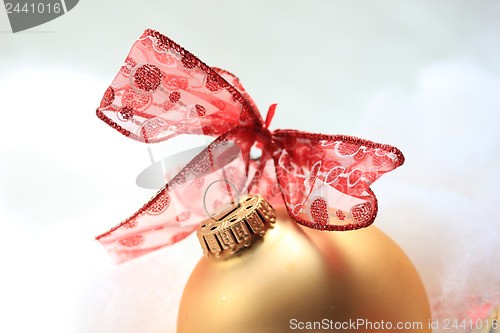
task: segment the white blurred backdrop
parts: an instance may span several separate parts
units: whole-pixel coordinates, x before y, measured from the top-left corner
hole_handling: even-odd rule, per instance
[[[379,199],[379,214],[376,223],[406,251],[420,272],[432,303],[434,316],[454,318],[491,306],[500,296],[500,229],[498,213],[500,180],[498,151],[500,116],[500,2],[491,0],[465,1],[368,1],[245,1],[109,1],[85,0],[65,15],[40,26],[13,35],[4,7],[0,9],[0,236],[0,296],[0,332],[174,332],[177,307],[183,285],[201,253],[194,237],[123,265],[115,266],[93,238],[131,214],[156,192],[135,186],[135,178],[150,162],[146,147],[117,133],[95,117],[95,110],[133,44],[146,28],[153,28],[172,38],[210,65],[234,72],[263,111],[272,103],[279,103],[271,128],[291,128],[313,132],[354,135],[399,147],[406,156],[405,166],[381,178],[373,187]],[[180,151],[172,145],[154,148],[155,154]]]

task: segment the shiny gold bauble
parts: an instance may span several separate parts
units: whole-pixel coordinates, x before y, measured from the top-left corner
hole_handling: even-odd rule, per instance
[[[285,208],[277,208],[276,213],[276,223],[269,228],[264,237],[252,243],[250,247],[228,257],[217,258],[213,255],[201,258],[187,282],[180,305],[177,327],[177,333],[226,333],[339,332],[430,332],[429,326],[430,312],[427,296],[420,278],[412,263],[396,243],[374,226],[355,231],[339,232],[318,231],[298,225],[288,214]],[[397,325],[403,325],[400,330]]]

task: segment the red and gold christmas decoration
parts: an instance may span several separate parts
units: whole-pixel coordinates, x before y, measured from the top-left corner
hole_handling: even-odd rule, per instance
[[[117,262],[123,262],[179,241],[197,229],[200,242],[207,257],[202,258],[191,275],[183,295],[178,320],[178,333],[201,332],[285,332],[328,319],[335,331],[364,332],[380,331],[380,322],[402,323],[419,322],[422,326],[413,327],[407,332],[428,332],[429,306],[420,278],[411,263],[398,246],[375,227],[366,228],[374,222],[378,210],[377,199],[369,186],[379,177],[403,164],[403,154],[395,147],[349,136],[317,134],[294,130],[268,130],[277,105],[271,105],[264,121],[255,104],[235,76],[224,70],[210,67],[167,37],[153,30],[147,30],[133,46],[120,71],[105,93],[97,112],[98,117],[124,135],[145,143],[160,142],[181,134],[207,135],[216,139],[192,160],[147,203],[129,218],[97,238]],[[216,184],[217,190],[206,196],[208,186],[221,179],[233,185],[243,199],[235,202],[225,183]],[[376,327],[361,326],[355,331],[352,326],[337,328],[334,323],[364,320]],[[250,158],[253,147],[261,150],[260,158]],[[221,204],[232,203],[232,208],[220,211]],[[352,230],[363,229],[355,232],[323,232]]]
[[[276,105],[270,107],[265,122],[261,117],[257,107],[235,76],[224,70],[210,67],[167,37],[153,30],[146,30],[139,40],[135,42],[122,68],[106,92],[97,111],[98,117],[126,136],[145,143],[160,142],[181,134],[200,134],[217,137],[210,145],[188,164],[154,197],[133,215],[109,231],[97,237],[115,259],[120,262],[136,257],[180,240],[195,230],[198,223],[206,217],[201,198],[208,184],[219,179],[226,179],[236,186],[240,193],[260,193],[274,206],[285,205],[290,216],[300,224],[319,230],[352,230],[366,227],[374,221],[377,211],[377,200],[369,186],[383,174],[403,164],[404,158],[401,152],[395,147],[349,136],[316,134],[293,130],[268,130]],[[209,196],[207,205],[211,211],[221,203],[232,201],[226,190]],[[261,149],[262,153],[259,159],[249,158],[252,146]]]

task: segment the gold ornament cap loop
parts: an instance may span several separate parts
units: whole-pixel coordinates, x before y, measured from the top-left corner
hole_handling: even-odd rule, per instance
[[[226,257],[235,253],[249,246],[257,239],[265,235],[267,229],[276,222],[276,218],[274,208],[260,195],[248,194],[240,198],[239,203],[233,203],[230,208],[207,219],[200,223],[197,230],[197,235],[205,256],[215,255],[216,258]]]

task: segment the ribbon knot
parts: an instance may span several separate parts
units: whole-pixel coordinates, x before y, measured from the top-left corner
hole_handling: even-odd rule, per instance
[[[403,164],[405,158],[397,148],[350,136],[317,134],[293,130],[276,130],[272,132],[268,129],[275,112],[276,104],[270,105],[265,122],[261,117],[256,105],[235,76],[225,70],[210,67],[167,37],[153,30],[146,30],[132,48],[117,76],[106,91],[96,112],[99,118],[124,135],[139,141],[149,143],[161,142],[180,134],[201,134],[216,137],[214,141],[188,164],[149,201],[134,214],[107,232],[97,237],[116,261],[120,262],[136,257],[181,240],[195,230],[198,222],[206,218],[203,200],[204,189],[215,180],[224,179],[233,183],[240,193],[260,193],[274,206],[285,205],[289,213],[298,223],[320,230],[351,230],[365,227],[373,223],[378,209],[376,197],[369,186],[383,174]],[[207,207],[215,209],[229,200],[231,196],[222,185],[217,192],[208,198]],[[250,150],[254,145],[263,151],[258,159],[250,159]]]
[[[265,122],[264,127],[266,129],[268,129],[271,122],[275,114],[275,109],[276,111],[277,104],[271,104],[269,108],[267,113]]]

